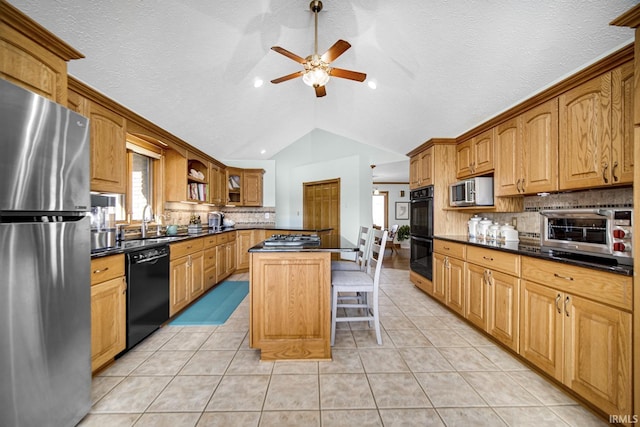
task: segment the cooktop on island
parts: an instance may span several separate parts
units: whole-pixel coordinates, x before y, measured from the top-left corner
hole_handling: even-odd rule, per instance
[[[291,234],[287,235],[279,234],[275,234],[270,237],[264,241],[264,246],[290,246],[313,245],[320,245],[320,237],[315,234]]]

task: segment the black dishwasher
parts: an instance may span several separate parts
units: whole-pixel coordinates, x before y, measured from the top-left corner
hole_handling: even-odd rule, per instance
[[[149,248],[127,253],[126,257],[127,297],[127,321],[126,344],[127,350],[133,347],[158,328],[169,319],[169,245]]]

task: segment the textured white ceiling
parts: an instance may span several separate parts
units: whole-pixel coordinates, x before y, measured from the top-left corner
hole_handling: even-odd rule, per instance
[[[404,154],[431,137],[455,137],[551,84],[633,40],[632,30],[609,26],[609,22],[639,2],[632,0],[427,0],[323,0],[324,8],[319,15],[319,52],[323,52],[339,39],[348,40],[353,46],[334,62],[334,66],[364,72],[378,85],[374,91],[365,84],[334,78],[327,84],[327,97],[319,98],[299,78],[273,86],[268,80],[299,70],[301,66],[269,49],[276,44],[303,57],[313,53],[313,17],[308,0],[213,1],[209,0],[60,0],[43,2],[38,0],[8,0],[12,4],[83,53],[87,58],[69,63],[69,73],[219,160],[268,158],[317,127],[365,144]],[[377,179],[401,179],[381,164],[376,170]],[[256,77],[266,81],[262,88],[253,88]],[[406,162],[401,168],[407,176]]]

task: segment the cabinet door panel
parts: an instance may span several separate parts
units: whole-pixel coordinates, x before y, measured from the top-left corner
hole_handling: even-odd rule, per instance
[[[478,174],[488,172],[494,170],[494,138],[493,129],[473,138],[473,167],[473,173]]]
[[[519,348],[519,285],[520,279],[500,272],[492,271],[489,282],[488,291],[488,304],[489,302],[487,332],[507,346],[517,352]]]
[[[496,196],[508,196],[520,194],[520,186],[523,174],[522,161],[522,149],[520,133],[520,120],[516,119],[512,119],[498,126],[496,132],[496,160],[495,187]]]
[[[472,174],[472,165],[473,160],[472,147],[472,142],[473,141],[469,140],[464,142],[457,145],[456,150],[456,164],[457,170],[456,174],[457,178],[460,178],[468,176]]]
[[[632,61],[612,71],[612,109],[611,113],[612,165],[612,184],[629,183],[633,183],[633,171],[634,161],[633,157],[634,137],[633,109],[634,85],[634,65]]]
[[[190,266],[189,277],[190,281],[189,286],[190,286],[189,293],[189,301],[192,301],[203,293],[205,285],[204,278],[204,254],[201,250],[200,252],[190,255]]]
[[[447,279],[448,273],[446,266],[445,259],[447,257],[442,255],[438,253],[434,253],[433,258],[434,261],[433,266],[433,291],[432,296],[443,302],[445,301],[445,284]]]
[[[91,360],[92,372],[111,360],[118,354],[125,349],[126,343],[126,285],[124,277],[119,277],[91,286]]]
[[[421,169],[421,175],[420,186],[424,186],[433,185],[434,181],[433,173],[434,167],[433,147],[431,147],[420,155]]]
[[[565,356],[564,383],[607,413],[614,414],[631,414],[631,320],[631,314],[607,306],[574,296],[569,296],[564,307],[565,335]]]
[[[120,193],[126,193],[126,175],[125,171],[126,159],[125,120],[108,109],[89,101],[89,115],[91,131],[90,157],[91,185],[91,191],[102,191]]]
[[[415,189],[420,187],[420,179],[421,175],[420,166],[421,166],[420,161],[420,155],[416,155],[410,158],[410,189]]]
[[[174,315],[187,305],[189,301],[189,274],[190,274],[188,265],[189,259],[189,255],[181,258],[171,261],[170,266],[171,275],[170,286],[170,316]]]
[[[486,268],[478,265],[468,263],[466,270],[466,297],[465,318],[483,330],[487,331],[487,285],[485,279]]]
[[[611,73],[607,73],[583,84],[559,96],[560,122],[560,138],[559,151],[560,155],[559,182],[560,190],[600,186],[610,183],[611,164],[610,159],[610,95]]]
[[[541,369],[559,380],[562,380],[563,359],[563,317],[561,306],[564,294],[553,289],[523,280],[521,292],[520,319],[520,354]]]
[[[524,177],[522,185],[523,192],[530,194],[535,193],[557,191],[558,187],[558,100],[554,99],[523,114],[522,127],[522,134]]]
[[[465,282],[464,278],[465,270],[465,262],[454,258],[449,258],[447,267],[448,273],[448,279],[446,283],[446,305],[461,315],[464,315],[465,303]]]

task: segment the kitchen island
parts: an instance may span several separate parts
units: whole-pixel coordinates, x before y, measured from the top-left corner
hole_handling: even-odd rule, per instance
[[[337,245],[321,238],[320,242],[303,241],[299,244],[283,242],[279,245],[264,241],[250,249],[250,347],[261,349],[261,360],[331,360],[330,340],[331,320],[331,253],[358,251],[356,245],[344,239]]]

